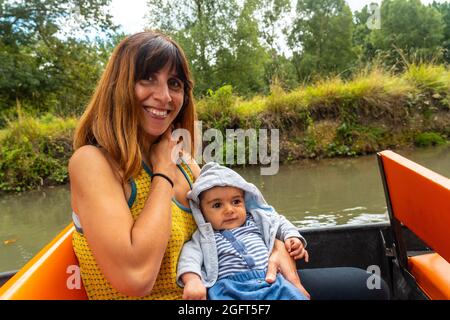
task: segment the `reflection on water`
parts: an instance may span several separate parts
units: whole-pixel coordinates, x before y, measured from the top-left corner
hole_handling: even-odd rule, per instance
[[[330,159],[317,162],[306,162],[301,165],[288,165],[281,167],[277,175],[270,177],[259,176],[258,171],[254,170],[248,170],[241,172],[247,179],[253,182],[261,189],[268,203],[275,207],[279,213],[284,215],[298,227],[316,227],[355,223],[355,217],[364,217],[365,222],[379,221],[382,215],[382,221],[386,220],[385,214],[386,208],[381,181],[378,175],[376,159],[374,156],[351,159]]]
[[[1,196],[0,201],[0,272],[19,268],[32,257],[67,225],[70,221],[70,195],[68,186],[50,188],[43,191],[33,191],[18,195],[13,195]]]
[[[347,224],[359,224],[388,221],[387,211],[382,184],[379,174],[376,155],[355,158],[327,159],[319,161],[306,161],[302,163],[282,166],[278,174],[274,176],[260,176],[258,168],[247,168],[238,170],[244,177],[258,186],[263,193],[267,202],[273,206],[282,214],[299,227],[317,227]],[[396,152],[432,170],[450,178],[450,145],[439,147],[415,150],[397,150]]]
[[[237,169],[246,179],[254,183],[263,193],[267,201],[296,225],[300,227],[316,227],[346,224],[360,224],[387,221],[386,207],[382,185],[378,171],[376,155],[347,159],[327,159],[320,161],[305,161],[300,163],[281,166],[278,174],[274,176],[261,176],[259,168],[250,167]],[[68,185],[19,195],[9,195],[0,197],[0,272],[19,268],[33,256],[70,222],[70,194]],[[417,150],[396,151],[400,154],[445,176],[450,178],[450,146]]]

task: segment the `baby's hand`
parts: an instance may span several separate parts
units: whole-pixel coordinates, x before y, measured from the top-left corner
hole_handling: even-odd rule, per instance
[[[292,257],[296,260],[304,258],[306,263],[309,261],[309,255],[307,251],[304,247],[303,243],[299,238],[295,237],[292,237],[285,240],[285,246],[291,257]]]
[[[193,278],[191,279],[185,283],[182,299],[187,300],[206,300],[206,288],[200,279],[201,278]]]

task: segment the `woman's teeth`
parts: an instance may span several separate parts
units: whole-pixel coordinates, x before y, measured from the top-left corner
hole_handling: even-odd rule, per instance
[[[160,117],[166,117],[168,113],[168,110],[159,110],[154,108],[148,107],[143,108],[148,112],[152,114],[153,115]]]

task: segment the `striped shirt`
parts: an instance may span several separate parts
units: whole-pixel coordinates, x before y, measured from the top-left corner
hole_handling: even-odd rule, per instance
[[[268,263],[268,249],[263,240],[260,232],[251,215],[247,214],[247,218],[245,223],[243,226],[228,230],[233,233],[234,237],[242,242],[245,246],[248,255],[252,257],[255,263],[254,267],[250,268],[243,257],[233,246],[230,241],[225,238],[219,230],[214,232],[218,255],[218,264],[219,266],[218,279],[225,277],[238,272],[253,270],[263,270],[267,269]]]

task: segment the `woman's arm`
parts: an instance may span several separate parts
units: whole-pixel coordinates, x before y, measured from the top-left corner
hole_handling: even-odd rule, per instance
[[[283,242],[277,239],[276,238],[274,245],[271,256],[269,257],[268,270],[266,274],[266,280],[268,283],[272,283],[275,281],[277,272],[280,271],[283,276],[289,281],[297,287],[306,297],[310,298],[310,296],[301,283],[296,267],[295,260],[291,257],[287,251]]]
[[[150,293],[155,282],[170,235],[171,223],[171,200],[173,196],[173,190],[170,184],[163,178],[155,178],[146,203],[138,219],[134,221],[129,210],[121,182],[110,163],[98,148],[91,146],[84,146],[76,151],[69,162],[69,172],[71,184],[72,208],[79,216],[84,233],[98,265],[107,279],[115,289],[127,295],[134,296],[142,296]],[[168,167],[163,167],[166,174],[170,176]]]
[[[172,189],[169,183],[161,179],[155,179],[148,199],[138,219],[134,222],[127,204],[121,182],[105,157],[97,148],[90,146],[85,146],[76,151],[69,163],[69,172],[71,184],[72,205],[74,210],[78,215],[86,238],[100,268],[107,279],[118,291],[131,296],[141,296],[150,292],[156,279],[170,234],[171,216],[170,209],[172,194]]]

